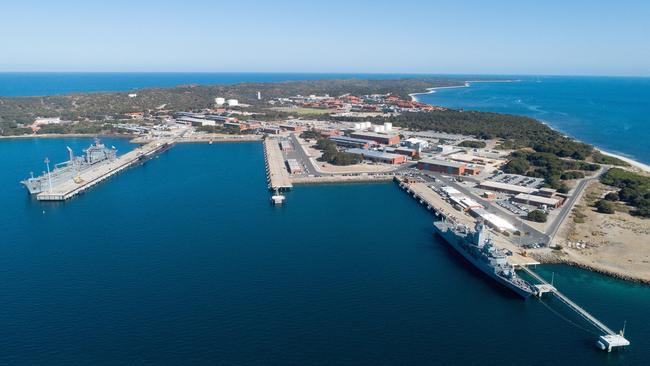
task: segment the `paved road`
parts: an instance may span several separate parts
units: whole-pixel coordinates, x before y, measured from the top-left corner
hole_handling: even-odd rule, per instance
[[[295,134],[290,135],[294,147],[294,151],[298,158],[302,161],[305,166],[307,174],[312,174],[316,176],[327,175],[319,172],[315,167],[309,156],[306,153],[297,138]]]
[[[563,205],[560,213],[549,227],[546,232],[549,238],[549,242],[553,240],[561,225],[567,218],[580,197],[581,197],[584,190],[591,181],[598,179],[609,169],[609,166],[603,166],[594,176],[581,180],[577,185],[572,194]]]

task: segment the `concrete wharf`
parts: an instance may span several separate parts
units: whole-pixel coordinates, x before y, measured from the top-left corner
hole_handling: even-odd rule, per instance
[[[307,176],[296,177],[292,177],[291,180],[294,185],[305,184],[316,184],[339,183],[361,183],[384,182],[389,182],[395,178],[391,175],[362,175],[348,176],[342,174],[338,175],[315,176],[311,177]]]
[[[97,184],[126,169],[149,159],[159,153],[168,149],[173,143],[173,139],[166,139],[164,140],[158,140],[139,147],[125,154],[118,157],[112,161],[87,170],[74,177],[55,185],[44,191],[36,195],[37,200],[42,201],[62,201],[67,200],[83,192]]]
[[[465,214],[454,209],[453,205],[446,201],[429,187],[426,183],[408,183],[402,178],[397,177],[396,180],[400,186],[428,209],[433,211],[438,217],[471,227],[475,224],[475,219]],[[523,267],[531,265],[541,264],[533,258],[520,254],[520,248],[508,238],[501,235],[502,234],[495,233],[492,238],[495,246],[504,249],[509,250],[513,254],[508,256],[508,262],[516,267]]]
[[[266,164],[268,185],[269,189],[278,192],[291,189],[293,186],[289,174],[285,165],[284,158],[279,146],[279,140],[269,137],[264,140],[264,153]]]

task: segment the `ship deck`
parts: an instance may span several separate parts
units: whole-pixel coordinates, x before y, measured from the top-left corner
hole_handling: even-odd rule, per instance
[[[106,164],[102,164],[83,171],[77,176],[73,176],[68,179],[53,183],[51,187],[36,195],[37,200],[42,201],[61,201],[69,199],[102,181],[139,162],[142,157],[147,158],[151,157],[164,148],[165,144],[170,144],[173,140],[159,140],[139,147],[125,154]],[[78,178],[79,183],[75,182],[75,178]]]

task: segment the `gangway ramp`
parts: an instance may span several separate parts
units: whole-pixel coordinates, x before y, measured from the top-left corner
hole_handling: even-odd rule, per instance
[[[551,293],[571,309],[573,310],[602,333],[605,335],[600,336],[596,344],[600,348],[609,352],[614,348],[627,346],[631,344],[624,336],[623,330],[619,335],[595,317],[558,290],[554,285],[549,283],[542,277],[525,266],[520,268],[533,278],[539,282],[539,284],[534,285],[538,290],[538,296],[541,297],[543,293]]]

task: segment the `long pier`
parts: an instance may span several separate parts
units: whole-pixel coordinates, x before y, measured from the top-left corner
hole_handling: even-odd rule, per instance
[[[278,140],[273,138],[268,138],[264,140],[264,154],[266,163],[268,184],[269,189],[278,192],[291,189],[293,186],[287,170],[285,166],[284,159],[278,143]]]
[[[528,268],[523,267],[522,269],[529,275],[540,283],[535,285],[538,291],[537,296],[541,297],[544,293],[548,293],[552,294],[566,305],[577,313],[589,323],[600,331],[603,335],[599,337],[597,343],[598,347],[609,352],[614,348],[627,346],[631,344],[624,336],[623,332],[620,334],[616,333],[599,320],[558,290],[554,285],[548,282],[543,278]]]
[[[173,143],[172,139],[154,141],[139,147],[123,155],[108,163],[87,170],[81,173],[73,179],[67,180],[55,185],[36,195],[37,200],[42,201],[62,201],[67,200],[82,192],[130,167],[147,160],[159,153],[169,148]]]
[[[407,183],[404,179],[397,177],[396,180],[399,184],[401,188],[411,195],[428,209],[434,211],[435,215],[446,220],[455,222],[459,224],[464,224],[471,227],[474,223],[475,219],[455,210],[451,204],[447,202],[435,192],[426,183]],[[532,258],[519,254],[519,248],[504,237],[495,235],[493,239],[494,246],[512,251],[512,255],[508,256],[508,262],[515,267],[523,267],[531,265],[541,264]]]

